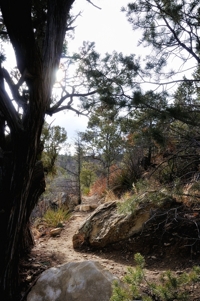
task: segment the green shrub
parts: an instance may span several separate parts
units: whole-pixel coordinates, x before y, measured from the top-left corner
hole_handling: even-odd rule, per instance
[[[177,276],[176,274],[171,271],[167,271],[161,274],[160,281],[154,283],[148,282],[147,278],[146,278],[144,269],[145,261],[141,254],[137,253],[134,257],[137,264],[135,268],[128,267],[127,273],[122,280],[122,283],[114,282],[113,287],[113,293],[111,297],[110,301],[132,301],[134,300],[151,301],[155,300],[160,301],[175,301],[179,300],[184,301],[189,300],[189,294],[190,286],[200,281],[200,267],[194,267],[190,273],[183,273]]]
[[[52,209],[48,209],[45,214],[44,213],[43,219],[45,222],[47,226],[52,227],[57,227],[65,221],[69,219],[70,215],[68,211],[64,208],[60,207],[62,208],[58,208],[56,211]]]
[[[91,188],[86,187],[82,188],[82,194],[85,196],[89,195],[90,191],[90,189]]]

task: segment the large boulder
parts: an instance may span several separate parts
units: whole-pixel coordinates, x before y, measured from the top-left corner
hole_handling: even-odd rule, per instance
[[[102,266],[98,262],[92,261],[85,261],[83,262],[73,262],[62,265],[59,267],[54,267],[47,270],[42,273],[36,284],[32,289],[27,298],[27,301],[109,301],[112,293],[112,282],[118,279],[108,271],[104,270]]]
[[[117,210],[117,205],[116,200],[112,202],[108,202],[99,206],[86,220],[80,227],[73,237],[73,246],[75,249],[80,248],[86,245],[99,248],[104,247],[107,245],[121,241],[126,239],[130,237],[141,230],[144,224],[150,217],[150,209],[148,204],[146,207],[141,207],[137,209],[134,213],[128,214],[119,214]]]

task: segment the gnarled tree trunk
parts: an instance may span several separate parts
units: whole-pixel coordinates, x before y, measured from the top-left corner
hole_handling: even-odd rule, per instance
[[[18,268],[21,254],[27,250],[32,244],[30,233],[28,228],[30,215],[37,202],[38,198],[44,190],[44,177],[42,164],[39,160],[41,150],[40,137],[46,111],[50,108],[51,98],[51,92],[55,76],[55,71],[58,66],[62,50],[63,41],[65,36],[67,19],[70,8],[74,0],[51,0],[45,1],[17,0],[0,0],[0,7],[8,35],[15,51],[18,70],[22,74],[18,84],[14,84],[7,71],[6,71],[0,63],[0,243],[0,290],[1,300],[17,301],[20,297]],[[42,6],[42,12],[46,15],[45,20],[37,19],[33,21],[33,8],[37,13],[36,5]],[[22,109],[21,111],[17,111],[6,90],[4,83],[6,80],[9,85],[13,98]],[[26,98],[22,95],[19,89],[22,83],[26,83],[27,89]],[[43,27],[34,28],[34,21],[43,22]],[[5,136],[5,126],[9,126],[10,134]],[[40,28],[44,31],[38,33]]]

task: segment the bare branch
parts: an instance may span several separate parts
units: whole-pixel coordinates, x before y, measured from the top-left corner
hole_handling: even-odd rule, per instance
[[[75,26],[73,27],[67,27],[66,30],[67,31],[73,30],[77,27]]]
[[[192,48],[193,47],[188,48],[190,47],[187,47],[185,43],[181,42],[177,35],[175,31],[170,25],[169,23],[163,15],[163,20],[165,21],[166,25],[172,33],[174,36],[174,37],[180,46],[183,48],[189,53],[197,60],[198,64],[200,63],[200,59],[195,53]]]
[[[89,0],[86,1],[88,2],[94,6],[95,7],[101,10],[101,8],[96,5]]]
[[[73,97],[84,97],[92,95],[96,93],[97,91],[98,90],[94,90],[94,91],[86,93],[75,93],[67,94],[60,99],[55,105],[47,109],[46,113],[50,115],[52,115],[57,112],[62,111],[65,109],[70,109],[71,111],[71,105],[73,101]],[[67,98],[70,98],[70,100],[66,106],[60,107],[62,104]]]
[[[4,85],[3,75],[1,71],[0,76],[0,110],[6,118],[8,122],[9,127],[16,132],[23,129],[22,123],[6,91]],[[2,72],[2,69],[1,70]]]
[[[19,84],[15,84],[10,76],[8,72],[5,68],[2,68],[2,73],[10,89],[14,99],[15,99],[16,103],[23,108],[26,104],[26,99],[22,96],[19,93],[18,89],[22,82],[23,84],[24,80],[24,76],[21,77],[18,83]]]
[[[70,28],[74,28],[77,26],[73,27],[71,26],[80,15],[81,17],[81,11],[74,17],[73,17],[67,25],[67,30],[70,30],[68,28],[70,25]]]
[[[53,112],[49,110],[46,111],[46,115],[47,114],[51,116],[56,113],[66,110],[74,111],[77,115],[87,116],[88,114],[88,113],[86,114],[74,108],[69,105],[65,105],[67,106],[62,106],[54,110]]]

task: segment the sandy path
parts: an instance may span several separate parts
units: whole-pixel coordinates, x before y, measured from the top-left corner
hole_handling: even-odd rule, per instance
[[[80,226],[91,213],[85,212],[74,212],[62,231],[60,237],[51,237],[47,235],[36,240],[36,244],[32,253],[32,269],[39,268],[38,273],[50,267],[59,265],[64,263],[90,260],[97,261],[108,270],[119,278],[123,277],[127,271],[127,267],[133,265],[133,251],[129,252],[127,248],[108,248],[92,251],[93,250],[78,251],[73,249],[72,238]],[[178,269],[175,269],[179,275],[181,270],[189,273],[190,267],[196,265],[188,259],[188,266],[183,269],[181,267],[183,263],[180,262],[178,266],[177,257],[174,263],[173,256],[164,260],[155,252],[155,256],[147,256],[150,258],[146,264],[145,274],[148,280],[152,282],[157,282],[160,274],[167,268],[168,270],[170,263],[176,264]],[[200,300],[199,296],[200,292],[200,285],[199,283],[195,285],[195,290],[192,294],[190,300]],[[153,259],[153,265],[151,262]]]
[[[91,260],[98,261],[108,270],[119,277],[123,276],[129,263],[127,261],[127,265],[116,262],[116,258],[112,258],[112,253],[108,254],[108,253],[105,254],[100,250],[93,252],[81,252],[74,250],[72,242],[72,238],[75,233],[79,227],[84,221],[89,214],[84,212],[75,212],[70,219],[66,224],[59,237],[52,237],[46,236],[36,239],[36,244],[33,250],[33,254],[34,254],[38,257],[42,257],[46,261],[50,260],[51,266],[65,263],[74,261],[78,261]]]

